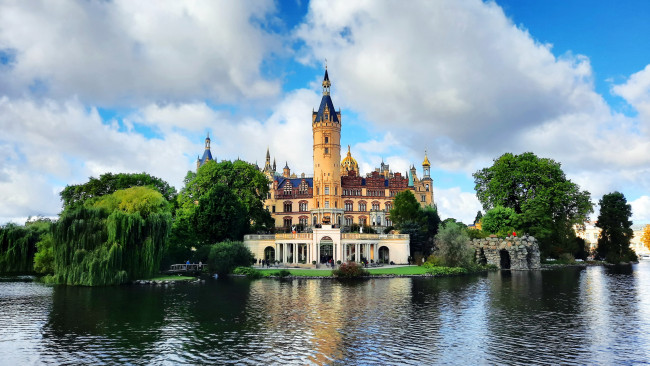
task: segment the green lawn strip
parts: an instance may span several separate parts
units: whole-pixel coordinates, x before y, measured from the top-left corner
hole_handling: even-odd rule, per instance
[[[307,277],[327,277],[331,276],[332,272],[331,270],[316,270],[294,269],[288,269],[292,276]],[[263,276],[269,276],[276,275],[280,269],[261,269],[260,271]]]
[[[194,279],[197,277],[185,276],[175,276],[171,275],[169,276],[164,276],[152,278],[146,280],[153,281],[171,281],[190,280]]]
[[[371,275],[381,275],[385,274],[392,275],[422,275],[426,274],[426,268],[419,266],[409,266],[405,267],[381,268],[367,269]]]

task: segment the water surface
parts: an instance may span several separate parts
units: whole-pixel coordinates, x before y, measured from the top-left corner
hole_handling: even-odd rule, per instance
[[[441,278],[410,278],[376,279],[344,284],[331,280],[250,280],[242,279],[212,281],[205,284],[178,284],[171,286],[129,286],[96,288],[47,286],[34,282],[0,282],[0,364],[50,363],[57,364],[195,364],[199,363],[236,364],[505,364],[642,364],[650,361],[650,262],[628,267],[595,267],[523,272],[495,272],[480,276]]]

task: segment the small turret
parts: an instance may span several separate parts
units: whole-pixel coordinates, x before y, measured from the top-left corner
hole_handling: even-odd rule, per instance
[[[288,162],[285,162],[285,167],[283,169],[283,177],[288,178],[290,178],[291,174],[290,173],[290,168],[288,166]]]
[[[424,160],[422,164],[423,168],[423,178],[429,178],[430,176],[430,167],[431,165],[428,159],[426,149],[425,151],[425,155]]]

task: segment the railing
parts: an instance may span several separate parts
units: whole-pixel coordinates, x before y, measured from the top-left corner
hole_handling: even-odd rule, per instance
[[[279,233],[274,235],[270,234],[261,235],[253,234],[245,235],[243,240],[272,240],[279,239],[283,240],[292,239],[306,239],[311,240],[313,237],[313,233]],[[374,234],[352,233],[341,233],[342,239],[359,239],[363,240],[396,239],[409,239],[409,234]]]
[[[170,268],[171,273],[172,272],[189,272],[196,271],[194,272],[202,271],[203,268],[206,267],[206,264],[172,264]]]
[[[388,239],[408,239],[410,235],[406,234],[374,234],[352,233],[342,233],[342,239],[365,239],[369,240]]]
[[[296,234],[290,233],[277,233],[279,234],[275,234],[275,239],[312,239],[313,235],[312,233],[294,233]]]
[[[244,235],[244,240],[273,240],[275,239],[275,235],[273,234],[265,234],[261,235],[255,234],[247,234],[249,235]]]

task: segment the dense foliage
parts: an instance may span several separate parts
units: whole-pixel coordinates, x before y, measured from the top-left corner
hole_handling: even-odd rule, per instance
[[[495,208],[488,210],[482,218],[482,230],[491,234],[495,234],[498,236],[506,236],[517,230],[519,223],[519,215],[512,208],[500,206],[495,207]]]
[[[171,227],[171,215],[169,205],[163,195],[151,188],[134,187],[88,201],[81,207],[64,212],[53,228],[54,275],[50,278],[52,282],[73,285],[85,285],[89,286],[121,284],[134,279],[150,277],[158,272],[163,252]]]
[[[32,272],[34,269],[34,257],[37,251],[37,243],[49,232],[51,223],[49,219],[41,219],[31,222],[27,222],[25,226],[10,223],[0,227],[0,272],[10,272],[21,273]]]
[[[236,267],[250,267],[254,262],[254,257],[250,250],[241,242],[235,241],[228,241],[215,244],[211,247],[208,259],[208,266],[211,273],[215,273],[221,276],[231,273]]]
[[[347,262],[342,264],[336,269],[332,270],[332,275],[337,278],[342,279],[347,279],[358,278],[362,277],[369,276],[369,272],[366,270],[364,268],[361,264],[353,262]]]
[[[410,189],[397,193],[393,202],[393,207],[390,211],[390,218],[396,228],[403,234],[408,234],[410,237],[410,255],[415,258],[416,254],[428,255],[433,249],[434,245],[434,239],[441,221],[436,208],[434,207],[428,207],[422,208]]]
[[[613,192],[603,196],[599,202],[600,208],[600,212],[597,221],[596,226],[602,229],[598,243],[598,256],[606,260],[611,263],[617,263],[623,261],[629,261],[637,259],[635,254],[630,247],[630,242],[633,235],[632,224],[630,218],[632,214],[631,205],[627,203],[625,196],[619,192]]]
[[[246,232],[271,231],[274,222],[269,212],[264,208],[263,202],[269,192],[268,179],[252,165],[243,161],[238,160],[234,162],[226,161],[219,163],[211,161],[203,165],[196,174],[189,172],[185,179],[185,185],[178,197],[178,206],[172,232],[170,254],[180,259],[189,254],[191,248],[228,240],[241,240]]]
[[[499,206],[513,209],[519,218],[520,228],[538,239],[541,251],[546,255],[558,255],[564,252],[573,253],[577,250],[573,225],[583,223],[593,210],[589,192],[580,190],[579,186],[567,179],[559,164],[552,159],[538,158],[535,154],[529,152],[519,155],[507,153],[496,159],[491,167],[485,168],[474,173],[476,195],[486,211]]]
[[[438,266],[426,265],[426,273],[435,276],[446,276],[466,274],[469,272],[468,269],[460,267],[442,267]]]
[[[413,193],[409,190],[405,190],[396,194],[393,203],[392,209],[390,211],[390,216],[391,220],[395,226],[399,227],[408,222],[418,222],[420,219],[420,205]]]
[[[116,174],[110,173],[106,173],[97,178],[91,177],[87,183],[67,186],[60,194],[63,202],[64,211],[82,207],[87,201],[111,194],[117,191],[138,186],[149,187],[157,191],[169,202],[173,202],[176,196],[176,190],[166,182],[160,178],[154,177],[146,173],[134,173],[136,174],[120,173]]]
[[[256,279],[263,277],[261,271],[251,267],[238,267],[233,270],[233,274],[240,275],[245,275],[247,278]]]
[[[466,227],[458,223],[448,223],[440,228],[439,232],[435,237],[436,248],[434,254],[441,264],[448,267],[469,267],[473,264],[474,256],[474,251],[471,247]]]

